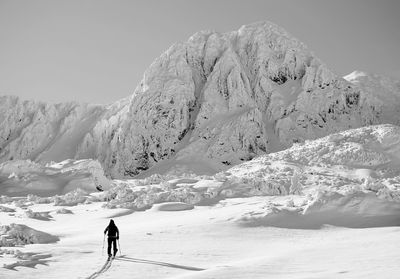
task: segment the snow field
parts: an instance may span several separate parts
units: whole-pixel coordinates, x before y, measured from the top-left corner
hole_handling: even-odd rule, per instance
[[[1,278],[98,278],[240,278],[373,278],[395,278],[400,271],[398,264],[400,257],[400,177],[397,142],[400,134],[397,127],[385,125],[348,131],[294,146],[287,150],[263,156],[212,176],[195,176],[153,175],[144,179],[113,180],[109,189],[102,192],[94,192],[95,183],[89,184],[91,191],[76,190],[62,195],[52,196],[52,189],[43,197],[32,195],[18,197],[0,196],[1,239],[10,239],[9,228],[14,227],[18,237],[9,242],[17,247],[1,247],[0,254]],[[123,257],[114,260],[104,273],[98,273],[104,265],[103,232],[110,218],[114,219],[121,232],[120,251]],[[71,161],[53,165],[56,173],[76,163]],[[27,168],[6,179],[14,180],[16,176],[29,176],[31,167],[29,161]],[[46,168],[36,164],[33,174],[49,175]],[[80,176],[82,172],[79,167],[67,170],[69,177]],[[23,244],[36,243],[19,247]]]
[[[290,198],[297,202],[296,197],[250,197],[245,198],[227,199],[213,206],[196,206],[193,210],[177,211],[168,211],[150,210],[124,215],[125,209],[109,209],[102,207],[102,203],[87,204],[69,207],[73,214],[59,215],[54,214],[58,207],[46,204],[32,206],[33,211],[49,210],[54,216],[54,223],[49,227],[49,222],[35,219],[19,218],[20,222],[60,237],[60,241],[54,244],[36,244],[17,248],[24,253],[33,253],[37,255],[52,254],[46,260],[46,265],[37,264],[35,270],[19,266],[15,267],[16,271],[5,268],[2,272],[6,278],[86,278],[98,270],[104,264],[105,258],[102,254],[102,232],[108,223],[109,217],[120,215],[120,217],[113,217],[121,232],[120,244],[125,260],[114,260],[110,269],[99,278],[247,278],[334,278],[345,273],[347,278],[373,278],[379,274],[383,278],[391,278],[400,271],[398,266],[399,254],[399,227],[384,227],[357,229],[325,226],[320,229],[292,229],[263,226],[250,227],[240,225],[242,217],[266,204],[277,204],[284,206]],[[5,266],[18,262],[11,254],[3,254],[0,260]],[[9,222],[16,221],[14,216],[2,217],[3,221]]]

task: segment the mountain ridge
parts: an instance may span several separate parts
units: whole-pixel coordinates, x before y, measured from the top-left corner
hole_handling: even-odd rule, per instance
[[[374,90],[382,90],[382,95],[374,96],[371,86],[358,78],[345,79],[334,74],[302,43],[282,28],[270,22],[260,22],[243,26],[239,30],[225,33],[206,31],[196,33],[185,42],[175,44],[154,61],[145,72],[142,80],[131,96],[108,106],[99,106],[95,109],[88,105],[83,105],[80,111],[77,107],[73,114],[76,118],[70,122],[82,124],[82,119],[93,117],[92,121],[87,120],[83,135],[79,134],[69,155],[76,159],[91,158],[99,160],[108,175],[113,177],[134,176],[151,170],[156,171],[161,162],[172,162],[164,171],[169,171],[174,168],[173,163],[186,163],[193,162],[210,166],[208,172],[219,171],[262,154],[278,151],[290,147],[293,143],[316,138],[347,129],[376,124],[389,123],[399,125],[400,117],[392,113],[400,102],[399,91],[376,86]],[[27,144],[24,152],[9,146],[17,146],[16,142],[31,141],[37,137],[22,132],[17,138],[0,142],[0,161],[10,159],[11,152],[15,158],[42,160],[33,156],[41,147],[39,143]],[[9,123],[18,118],[17,114],[9,122],[1,121],[0,128],[2,132],[14,127]],[[52,134],[48,127],[43,129],[41,134]],[[52,156],[42,155],[43,161],[50,160]],[[389,106],[383,100],[393,101]],[[68,146],[67,139],[61,145]],[[0,112],[8,109],[0,107]],[[62,135],[69,135],[65,130]]]

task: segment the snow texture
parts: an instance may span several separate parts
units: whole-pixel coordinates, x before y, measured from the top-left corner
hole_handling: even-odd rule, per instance
[[[104,193],[98,195],[98,199],[106,201],[105,208],[123,208],[142,211],[151,208],[154,204],[165,203],[161,208],[184,204],[183,209],[190,205],[211,205],[228,198],[236,198],[256,196],[281,196],[294,195],[302,198],[301,204],[295,205],[294,200],[287,200],[286,207],[293,207],[295,212],[283,211],[279,208],[264,212],[268,218],[279,219],[288,226],[295,227],[295,223],[289,220],[297,219],[300,228],[314,228],[326,223],[352,227],[392,225],[400,225],[400,148],[400,127],[391,125],[365,127],[333,134],[323,138],[296,145],[284,151],[258,157],[249,162],[241,164],[207,179],[201,178],[176,178],[156,176],[141,180],[123,181],[114,181],[116,186]],[[325,205],[318,208],[318,213],[313,213],[319,203]],[[305,216],[313,221],[305,222]],[[290,218],[285,218],[288,213]]]
[[[51,243],[59,241],[59,238],[57,237],[41,231],[38,231],[27,226],[22,224],[16,224],[12,223],[14,224],[0,226],[0,246],[12,246],[38,243],[42,244],[47,243]]]
[[[143,179],[113,180],[110,188],[100,192],[88,193],[78,189],[62,195],[40,197],[32,194],[24,197],[0,197],[1,206],[12,210],[0,211],[2,226],[0,230],[1,246],[19,246],[20,252],[2,250],[0,259],[5,276],[23,278],[71,278],[92,276],[127,277],[166,278],[294,278],[304,277],[333,278],[346,271],[346,278],[371,278],[382,277],[393,278],[398,274],[399,244],[400,208],[400,126],[378,125],[349,130],[297,144],[286,150],[261,156],[211,176],[195,176],[154,175]],[[113,218],[120,229],[122,250],[125,256],[106,264],[100,252],[104,229],[109,218]],[[29,170],[44,177],[50,175],[43,166],[27,161],[22,171],[27,175]],[[75,167],[69,174],[71,179],[81,171]],[[322,260],[328,253],[333,257],[331,261]],[[13,166],[8,172],[20,175]],[[86,269],[72,268],[85,263]],[[298,255],[304,255],[308,261],[302,261]],[[53,164],[62,169],[65,163]],[[36,267],[34,272],[24,267]],[[287,267],[282,271],[283,264]]]
[[[87,192],[96,192],[100,186],[103,190],[109,188],[111,184],[110,180],[105,177],[104,172],[99,162],[91,160],[66,160],[59,163],[49,163],[45,165],[27,160],[12,160],[0,164],[0,179],[1,183],[0,194],[11,196],[19,196],[33,194],[44,197],[46,196],[61,195],[77,189],[81,189]]]

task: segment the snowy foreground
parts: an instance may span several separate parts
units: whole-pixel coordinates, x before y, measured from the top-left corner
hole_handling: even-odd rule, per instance
[[[260,157],[213,176],[188,175],[184,177],[162,176],[155,175],[144,179],[112,181],[111,185],[102,185],[105,191],[99,193],[96,189],[104,178],[96,164],[89,161],[65,162],[41,167],[31,162],[5,163],[0,166],[0,278],[397,278],[400,272],[400,127],[384,125],[351,130],[294,146],[288,150]],[[103,250],[103,231],[112,217],[121,232],[119,256],[107,266],[105,246]],[[46,188],[39,191],[39,181],[45,182]],[[27,194],[30,190],[34,195],[19,196],[15,193]],[[77,181],[75,190],[69,181]],[[13,186],[20,188],[12,192]]]
[[[111,267],[104,274],[99,274],[98,278],[339,278],[396,278],[400,271],[399,263],[400,257],[400,227],[386,227],[355,229],[328,226],[317,230],[308,230],[267,227],[251,227],[238,225],[235,220],[245,212],[249,213],[271,201],[280,202],[282,199],[253,197],[232,199],[221,202],[215,206],[198,207],[189,211],[178,211],[166,212],[155,209],[114,218],[121,231],[120,243],[123,259],[113,261]],[[119,209],[110,210],[101,208],[101,203],[76,206],[70,215],[54,214],[52,221],[45,222],[40,220],[1,216],[3,222],[20,222],[58,236],[62,239],[56,244],[37,244],[21,247],[2,247],[0,262],[6,267],[1,270],[1,278],[88,278],[97,271],[104,265],[106,256],[102,256],[102,232],[108,222],[108,217],[125,212]],[[36,210],[55,210],[59,207],[37,205],[30,208]],[[6,254],[19,249],[21,254]]]

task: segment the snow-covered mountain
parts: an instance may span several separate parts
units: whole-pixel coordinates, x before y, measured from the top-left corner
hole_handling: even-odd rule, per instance
[[[3,97],[0,104],[1,160],[25,158],[41,161],[88,158],[98,159],[108,174],[114,177],[132,176],[144,173],[175,171],[212,173],[253,158],[257,155],[281,150],[290,146],[295,142],[318,138],[342,130],[383,123],[400,124],[400,116],[398,112],[400,88],[374,75],[373,81],[353,75],[345,79],[338,76],[319,60],[307,47],[280,27],[267,21],[243,26],[237,31],[222,34],[209,31],[196,33],[186,42],[175,44],[159,57],[146,71],[142,80],[131,97],[109,106],[99,106],[70,104],[48,105],[40,103],[24,102],[14,98]]]
[[[374,119],[373,122],[379,121],[382,123],[392,123],[394,117],[400,115],[400,81],[390,77],[358,71],[355,71],[344,77],[347,80],[359,88],[363,94],[362,93],[362,98],[363,107],[369,108],[369,111],[372,111],[374,115],[370,115],[369,118],[378,117],[379,119]]]
[[[41,102],[27,101],[23,101],[16,97],[8,96],[0,96],[0,156],[3,161],[17,159],[29,159],[37,161],[60,161],[69,158],[74,158],[76,153],[76,147],[82,140],[86,133],[90,132],[98,121],[100,116],[104,114],[105,110],[102,106],[77,104],[78,103],[49,104]]]

